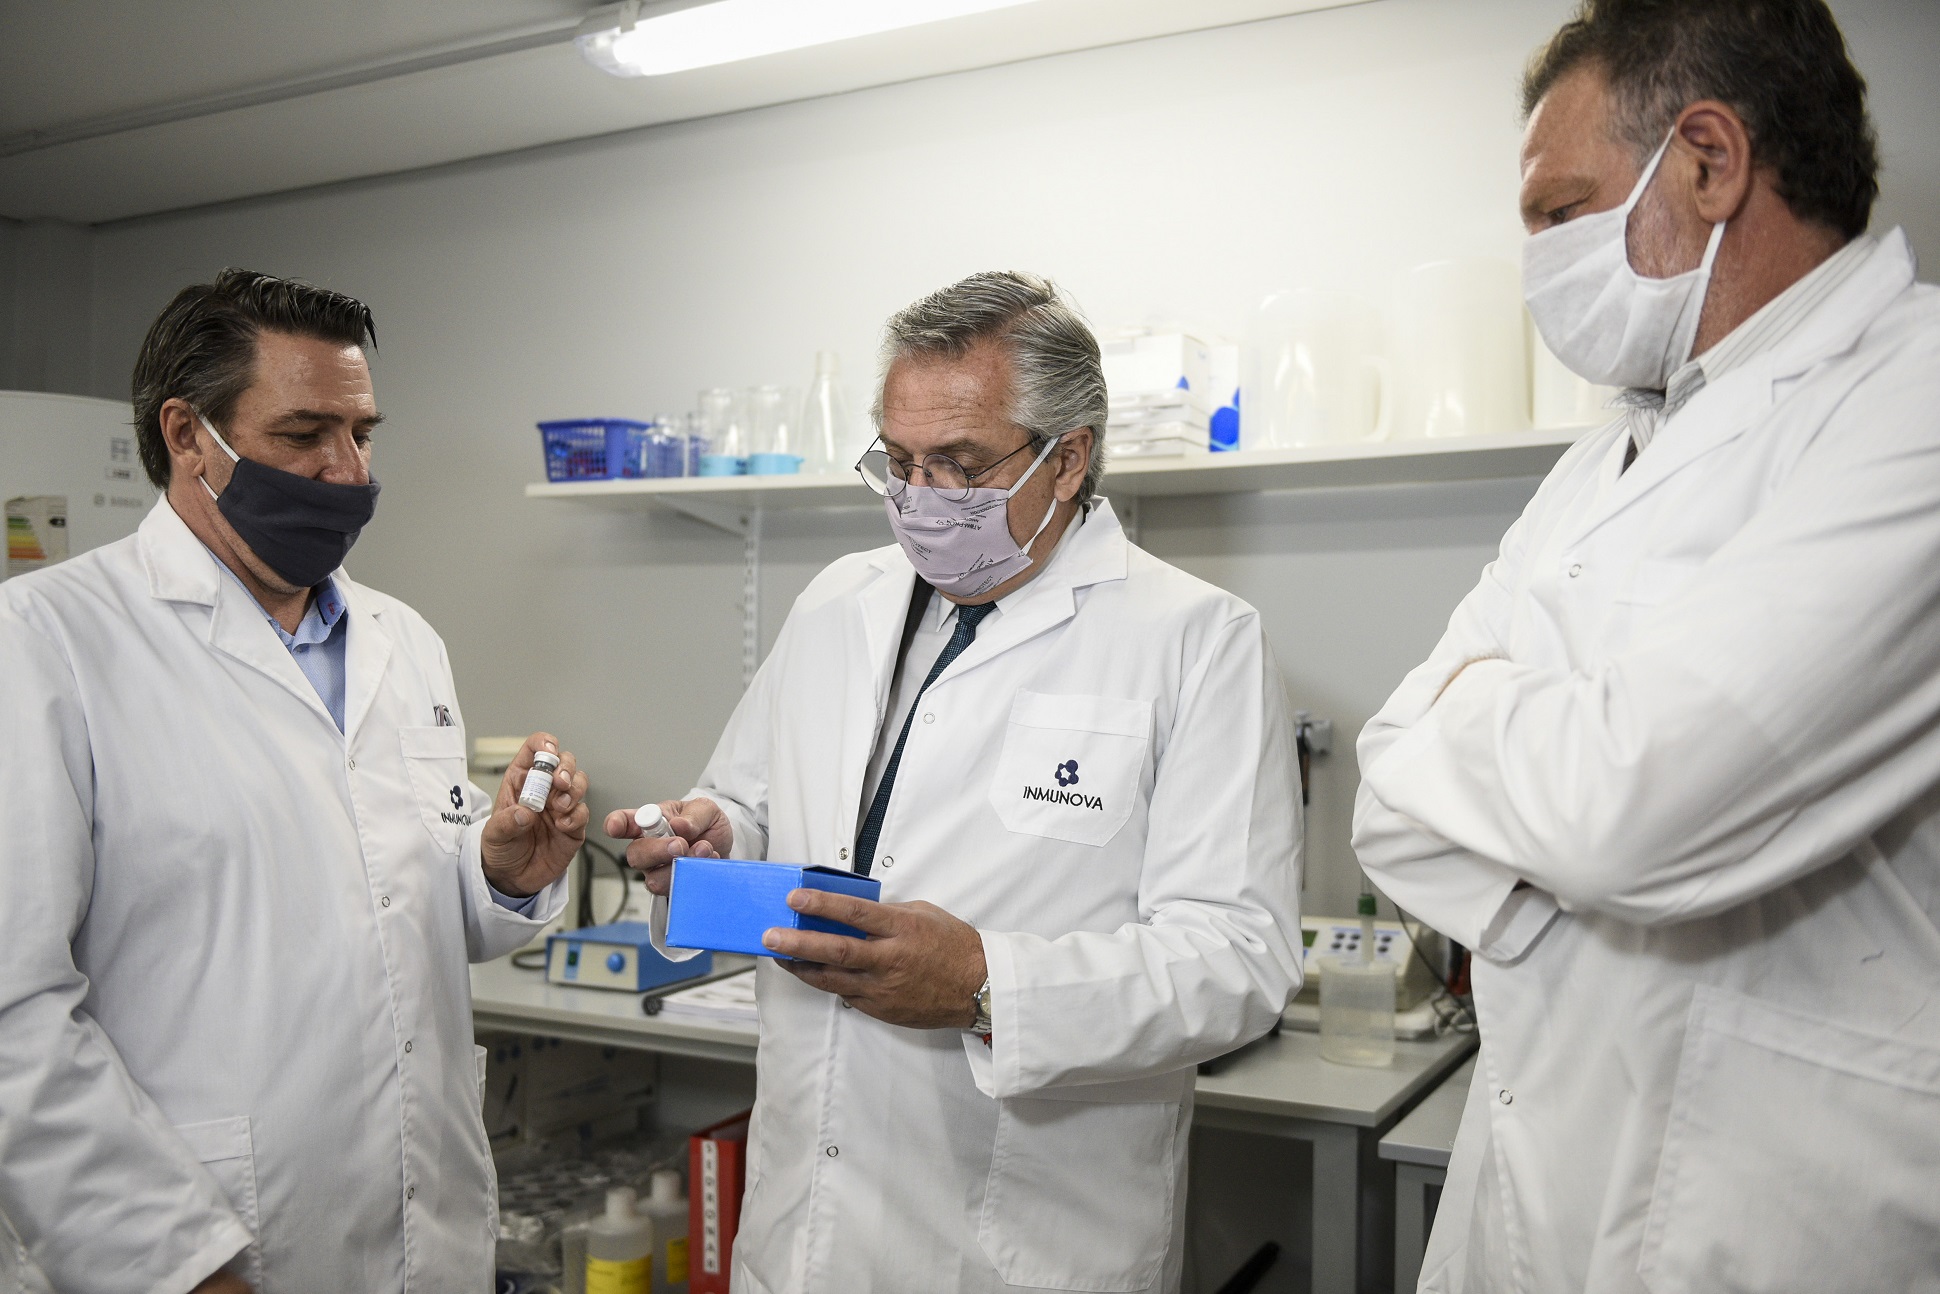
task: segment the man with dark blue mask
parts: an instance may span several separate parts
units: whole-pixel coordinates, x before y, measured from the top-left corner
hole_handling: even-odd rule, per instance
[[[232,271],[179,293],[149,330],[133,375],[137,438],[145,468],[166,494],[132,537],[0,587],[0,842],[0,1213],[59,1290],[474,1290],[489,1285],[493,1250],[492,1165],[479,1107],[483,1063],[472,1042],[467,965],[521,946],[564,906],[562,875],[584,838],[586,777],[549,733],[530,736],[492,798],[467,781],[464,730],[444,644],[409,606],[351,580],[340,564],[375,512],[372,437],[380,421],[365,353],[374,340],[370,311],[349,296],[266,275]],[[547,807],[534,814],[516,800],[538,750],[560,758]]]

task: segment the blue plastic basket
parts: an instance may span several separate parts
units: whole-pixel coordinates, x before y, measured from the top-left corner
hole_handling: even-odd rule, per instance
[[[634,478],[647,474],[643,460],[643,447],[652,423],[618,419],[579,419],[542,422],[537,425],[542,435],[548,480],[552,482],[607,479]]]

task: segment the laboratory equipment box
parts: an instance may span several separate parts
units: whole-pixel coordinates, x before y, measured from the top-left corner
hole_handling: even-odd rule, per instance
[[[767,929],[782,927],[862,938],[864,933],[845,924],[800,914],[786,904],[786,895],[796,888],[817,889],[875,901],[880,897],[880,882],[831,868],[734,859],[683,857],[674,859],[666,940],[669,947],[694,948],[775,957],[761,942]]]
[[[647,922],[620,922],[606,925],[581,928],[547,936],[547,979],[553,983],[639,992],[712,973],[712,956],[704,955],[684,961],[671,961],[652,946]]]

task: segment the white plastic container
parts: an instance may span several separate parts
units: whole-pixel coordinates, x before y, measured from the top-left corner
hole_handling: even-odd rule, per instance
[[[652,1288],[653,1232],[651,1221],[636,1212],[634,1190],[620,1187],[608,1190],[605,1214],[591,1222],[587,1229],[586,1294],[649,1294]]]
[[[650,1218],[653,1228],[653,1289],[656,1294],[688,1294],[688,1265],[689,1202],[683,1192],[680,1172],[671,1168],[653,1172],[649,1197],[638,1205],[638,1211]]]

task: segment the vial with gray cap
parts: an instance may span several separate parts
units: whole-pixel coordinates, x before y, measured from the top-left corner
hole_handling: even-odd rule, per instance
[[[644,838],[662,838],[675,836],[674,831],[658,804],[649,803],[636,810],[634,818]]]
[[[526,776],[517,803],[534,813],[544,812],[553,781],[554,775],[560,764],[559,756],[549,751],[542,750],[534,753],[532,767]]]

